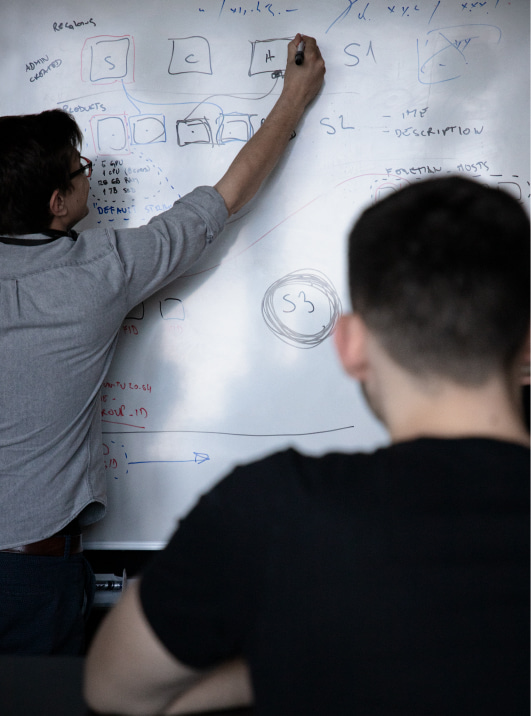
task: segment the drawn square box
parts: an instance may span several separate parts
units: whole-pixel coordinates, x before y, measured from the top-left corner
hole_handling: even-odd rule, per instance
[[[199,36],[193,36],[184,38],[169,38],[172,42],[172,53],[168,71],[170,75],[186,73],[193,73],[212,74],[210,46],[206,38]]]
[[[220,127],[218,129],[216,137],[218,144],[224,144],[235,141],[246,142],[250,139],[253,134],[253,130],[250,115],[245,115],[237,113],[234,113],[223,116]]]
[[[488,58],[485,48],[499,43],[502,35],[500,28],[493,25],[481,24],[464,24],[430,30],[422,40],[417,39],[418,73],[418,79],[421,84],[433,84],[445,82],[457,79],[464,74],[473,74],[476,67],[485,62]],[[483,54],[478,55],[478,51]]]
[[[87,39],[82,49],[82,78],[86,81],[102,83],[111,83],[120,80],[132,81],[134,73],[134,43],[132,36],[100,36]]]
[[[522,191],[520,186],[517,182],[511,181],[498,181],[498,187],[503,190],[510,194],[518,201],[522,202]]]
[[[191,144],[213,144],[213,140],[212,133],[209,122],[206,118],[196,118],[192,119],[180,120],[176,121],[177,141],[179,146],[185,146]]]
[[[256,74],[282,72],[285,70],[287,58],[287,43],[293,38],[280,38],[282,39],[259,40],[252,43],[251,60],[248,75],[252,76]]]
[[[105,155],[124,154],[130,154],[126,120],[124,116],[106,115],[97,115],[91,118],[91,127],[96,153]]]
[[[161,317],[165,320],[174,320],[185,321],[185,313],[184,304],[181,299],[171,298],[167,298],[159,302]]]
[[[166,141],[166,137],[165,120],[164,116],[144,115],[130,117],[129,121],[131,141],[132,144],[143,145],[158,143],[162,143]]]
[[[145,312],[144,304],[143,302],[136,306],[130,311],[126,317],[126,319],[143,320]]]

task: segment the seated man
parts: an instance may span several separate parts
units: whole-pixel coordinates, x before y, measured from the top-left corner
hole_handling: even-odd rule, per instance
[[[176,713],[255,702],[255,714],[453,716],[525,714],[529,708],[529,439],[522,413],[519,384],[529,327],[529,220],[520,205],[505,193],[462,178],[448,177],[417,183],[394,194],[364,212],[350,234],[349,273],[353,313],[340,319],[335,340],[344,369],[360,382],[369,405],[390,431],[391,445],[374,452],[307,457],[290,450],[236,470],[201,499],[139,581],[130,587],[102,627],[88,654],[85,693],[92,708],[133,714]]]

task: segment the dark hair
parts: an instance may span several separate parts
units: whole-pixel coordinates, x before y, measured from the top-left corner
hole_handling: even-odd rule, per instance
[[[69,177],[74,150],[81,147],[83,136],[75,120],[63,110],[56,109],[30,115],[0,117],[0,234],[11,235],[39,232],[49,227],[53,217],[49,209],[49,202],[54,190],[68,191],[73,186]]]
[[[507,193],[464,178],[452,176],[425,180],[398,191],[365,211],[352,229],[349,247],[349,279],[353,310],[360,313],[392,358],[403,367],[419,375],[441,375],[463,384],[481,384],[495,370],[510,368],[524,342],[529,324],[530,234],[529,219],[522,206]]]

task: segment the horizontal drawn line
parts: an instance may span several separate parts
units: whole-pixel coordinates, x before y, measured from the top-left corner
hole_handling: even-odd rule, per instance
[[[352,425],[343,427],[330,429],[326,430],[296,433],[236,433],[217,431],[183,430],[169,430],[153,431],[143,430],[141,434],[201,434],[222,435],[240,437],[298,437],[330,433],[353,429],[355,426]],[[132,434],[137,431],[102,431],[103,434]]]
[[[137,428],[143,430],[145,429],[141,426],[133,425],[125,423],[114,421],[113,421],[102,419],[102,422],[111,423],[109,424],[123,425],[129,427]]]

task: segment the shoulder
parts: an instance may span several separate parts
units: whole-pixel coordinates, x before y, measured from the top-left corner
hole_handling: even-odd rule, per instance
[[[293,448],[273,454],[261,460],[238,467],[213,490],[211,499],[232,505],[232,509],[259,513],[275,511],[280,514],[290,505],[303,499],[310,499],[315,501],[348,499],[365,501],[371,499],[380,500],[384,495],[399,497],[402,491],[410,488],[414,491],[425,483],[427,473],[436,482],[459,484],[466,475],[470,484],[475,484],[475,477],[481,480],[489,479],[496,485],[501,479],[520,484],[522,476],[529,476],[529,450],[519,445],[486,439],[421,439],[379,447],[372,451],[348,453],[332,452],[319,457],[304,455]]]
[[[287,504],[305,497],[318,497],[324,493],[340,492],[356,479],[364,479],[378,471],[377,466],[381,459],[381,451],[370,453],[329,453],[318,457],[306,455],[291,448],[284,451],[275,453],[260,460],[236,467],[232,472],[213,488],[203,501],[210,503],[213,509],[217,509],[223,505],[228,506],[231,512],[242,511],[247,514],[284,510]]]

